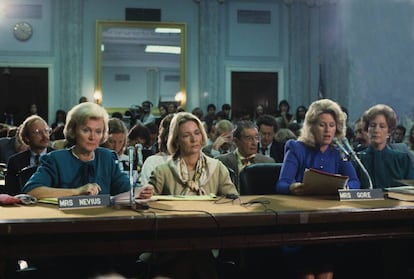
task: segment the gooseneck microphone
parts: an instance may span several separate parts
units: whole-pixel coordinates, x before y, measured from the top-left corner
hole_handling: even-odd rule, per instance
[[[342,141],[348,149],[353,159],[359,166],[362,170],[368,179],[369,185],[369,189],[373,189],[373,185],[372,180],[367,170],[360,160],[356,153],[350,144],[347,138],[345,136]]]
[[[347,158],[351,157],[350,153],[346,149],[342,143],[340,143],[338,139],[335,137],[333,140],[333,141],[339,148],[344,154]]]
[[[130,204],[132,207],[135,203],[134,186],[133,168],[134,162],[134,155],[135,149],[133,146],[129,146],[127,149],[128,153],[129,167],[129,171],[130,189]]]

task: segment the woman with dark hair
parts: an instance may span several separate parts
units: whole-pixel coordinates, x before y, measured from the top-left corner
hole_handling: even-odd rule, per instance
[[[293,123],[296,123],[300,125],[300,127],[302,127],[305,119],[305,115],[307,111],[307,108],[305,106],[301,105],[296,108],[296,110],[295,117],[293,121]]]
[[[360,157],[361,161],[367,170],[371,178],[374,188],[383,188],[402,185],[398,180],[405,179],[414,179],[414,169],[408,154],[390,148],[388,145],[390,137],[397,123],[397,116],[392,108],[383,104],[379,104],[370,108],[363,114],[362,119],[364,126],[364,130],[368,132],[368,138],[370,143],[367,148],[360,153]],[[368,188],[370,186],[367,178],[361,170],[357,168],[358,173],[364,188]]]
[[[275,117],[279,128],[287,128],[292,121],[294,120],[293,115],[289,113],[290,107],[290,106],[287,100],[281,100],[279,103],[277,112],[276,113]]]

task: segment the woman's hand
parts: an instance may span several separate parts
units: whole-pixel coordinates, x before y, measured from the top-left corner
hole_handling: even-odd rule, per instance
[[[152,197],[154,193],[154,187],[152,185],[148,184],[147,185],[142,187],[139,194],[139,198],[142,199],[148,199]]]
[[[96,183],[88,183],[78,188],[80,196],[81,195],[98,195],[101,190],[100,186]]]
[[[306,188],[305,188],[303,183],[299,182],[294,182],[296,183],[292,183],[289,187],[290,193],[296,195],[303,195],[307,194]]]

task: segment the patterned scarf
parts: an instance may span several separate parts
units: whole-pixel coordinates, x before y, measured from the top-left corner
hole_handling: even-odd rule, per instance
[[[209,171],[207,165],[207,159],[205,155],[200,151],[200,156],[196,164],[195,174],[191,179],[189,176],[189,172],[186,164],[184,160],[180,157],[174,160],[169,161],[170,166],[180,180],[182,184],[186,186],[185,195],[204,195],[208,194],[202,186],[208,181],[209,175]]]

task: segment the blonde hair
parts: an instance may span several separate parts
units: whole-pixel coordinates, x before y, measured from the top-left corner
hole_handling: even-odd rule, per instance
[[[179,129],[180,125],[189,121],[192,121],[196,123],[202,135],[202,146],[205,146],[207,143],[207,135],[205,130],[200,120],[194,115],[188,112],[180,112],[175,114],[171,121],[169,131],[167,145],[168,152],[174,156],[175,158],[179,156],[180,152],[179,147],[177,143]]]
[[[324,113],[332,115],[336,123],[336,131],[335,135],[340,141],[346,134],[346,120],[347,118],[346,113],[344,113],[339,105],[335,102],[329,99],[322,99],[314,102],[310,105],[306,113],[304,122],[303,127],[301,131],[301,135],[299,136],[298,140],[303,142],[309,146],[315,147],[315,137],[313,129],[317,124],[319,120],[319,116]]]
[[[90,102],[84,102],[75,106],[68,112],[67,117],[66,123],[63,132],[67,141],[70,146],[76,143],[76,128],[80,125],[84,125],[90,119],[98,120],[102,119],[104,124],[103,135],[101,140],[101,144],[107,140],[108,136],[108,124],[109,118],[108,114],[104,108],[97,104]]]
[[[128,130],[124,122],[121,120],[115,117],[111,118],[110,118],[108,122],[108,138],[110,134],[118,134],[122,133],[124,135],[124,139],[121,150],[124,152],[126,148],[127,140]],[[107,147],[107,140],[100,145],[106,147]]]

